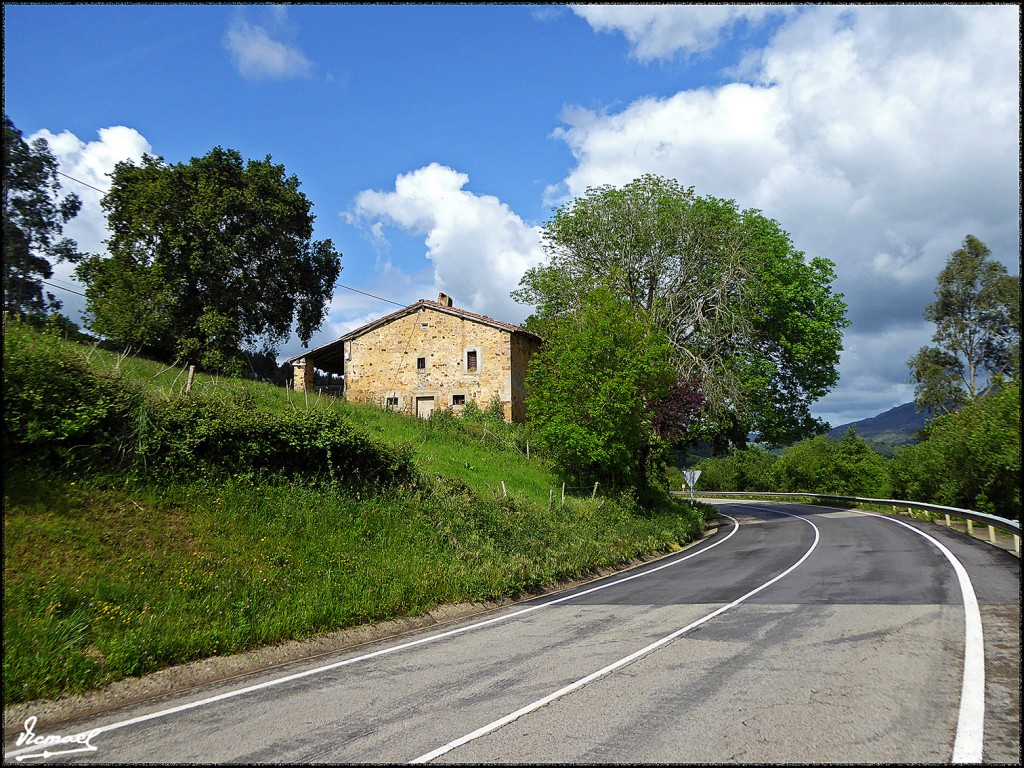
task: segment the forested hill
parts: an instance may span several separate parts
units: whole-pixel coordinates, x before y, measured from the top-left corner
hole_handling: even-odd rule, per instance
[[[914,401],[893,408],[877,416],[835,427],[829,433],[832,438],[840,439],[852,425],[859,436],[867,441],[898,445],[913,442],[915,433],[925,426],[927,413],[918,412]]]

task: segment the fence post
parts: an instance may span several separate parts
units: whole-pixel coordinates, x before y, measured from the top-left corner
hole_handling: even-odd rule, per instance
[[[561,506],[564,507],[565,497],[565,483],[564,481],[562,485],[561,502]]]
[[[194,381],[195,375],[195,365],[190,365],[189,369],[189,373],[185,390],[186,394],[190,393]]]
[[[503,497],[507,497],[507,492],[505,484],[505,483],[502,479],[501,484],[503,492]]]
[[[592,494],[592,499],[596,497],[596,492],[600,481],[596,481],[594,487]]]

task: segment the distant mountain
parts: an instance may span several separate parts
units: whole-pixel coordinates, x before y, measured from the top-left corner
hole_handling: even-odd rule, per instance
[[[924,427],[928,413],[918,413],[915,402],[911,402],[896,407],[874,417],[838,426],[832,429],[828,435],[839,440],[851,426],[855,428],[858,436],[869,442],[895,446],[916,442],[914,434]]]

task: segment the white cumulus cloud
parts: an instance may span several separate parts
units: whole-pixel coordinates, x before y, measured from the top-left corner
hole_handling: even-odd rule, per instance
[[[509,296],[526,270],[543,260],[540,228],[526,223],[504,203],[494,196],[476,194],[465,189],[469,176],[434,162],[427,166],[398,176],[393,191],[364,190],[357,196],[352,210],[345,214],[349,221],[367,226],[380,238],[386,235],[381,225],[395,227],[411,235],[424,238],[426,258],[433,264],[434,291],[442,291],[453,297],[457,306],[514,323],[526,314],[523,306],[515,303]]]
[[[573,151],[575,166],[551,196],[566,199],[600,184],[623,185],[644,172],[673,177],[701,194],[733,199],[777,219],[801,251],[831,259],[837,266],[836,290],[845,294],[853,324],[847,335],[840,386],[876,380],[867,370],[881,361],[869,350],[881,350],[901,365],[884,365],[885,386],[878,390],[905,397],[906,361],[931,334],[921,317],[946,258],[972,233],[1016,274],[1020,249],[1019,174],[1019,10],[1012,6],[805,6],[788,16],[764,49],[743,59],[743,81],[656,98],[642,98],[616,112],[567,107],[556,135]],[[727,5],[696,22],[683,8],[645,7],[635,15],[588,6],[581,11],[597,29],[619,29],[636,47],[638,57],[711,45],[730,22]],[[853,419],[874,414],[850,413]]]
[[[741,23],[759,24],[769,17],[790,12],[788,6],[766,5],[674,5],[668,4],[638,5],[588,4],[572,6],[572,10],[587,21],[595,31],[621,32],[633,45],[633,55],[641,61],[671,57],[678,52],[693,54],[709,51],[718,45],[724,33]]]
[[[28,140],[43,138],[58,161],[60,171],[71,179],[61,177],[62,191],[75,193],[82,201],[82,208],[78,215],[64,226],[64,234],[76,240],[80,251],[93,253],[104,250],[103,242],[108,234],[105,217],[100,205],[103,195],[110,187],[110,175],[118,161],[141,161],[143,155],[153,151],[150,144],[137,130],[123,126],[114,126],[98,130],[99,140],[85,142],[67,130],[55,135],[45,129],[35,132]]]
[[[152,154],[152,146],[137,130],[123,126],[113,126],[98,130],[98,140],[84,141],[68,130],[55,135],[45,128],[26,138],[30,142],[38,138],[45,139],[51,151],[57,159],[59,171],[67,176],[59,177],[63,193],[74,193],[82,200],[81,211],[63,227],[64,235],[75,240],[81,253],[105,253],[104,242],[109,235],[105,215],[99,203],[111,184],[110,175],[119,161],[139,162],[144,154]],[[81,296],[57,289],[54,294],[64,303],[63,313],[75,321],[79,321],[79,313],[84,307],[84,300]],[[74,266],[67,263],[54,265],[54,277],[61,285],[74,286],[74,290],[80,291],[80,287],[73,275]]]

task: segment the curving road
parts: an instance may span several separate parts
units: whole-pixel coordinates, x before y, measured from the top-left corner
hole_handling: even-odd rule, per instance
[[[50,746],[50,757],[5,739],[5,762],[470,762],[644,763],[649,762],[1020,762],[1020,567],[1016,556],[937,526],[855,511],[770,502],[719,502],[719,531],[694,547],[632,571],[446,626],[158,700],[87,720],[36,729],[37,736],[83,734],[83,743]]]

